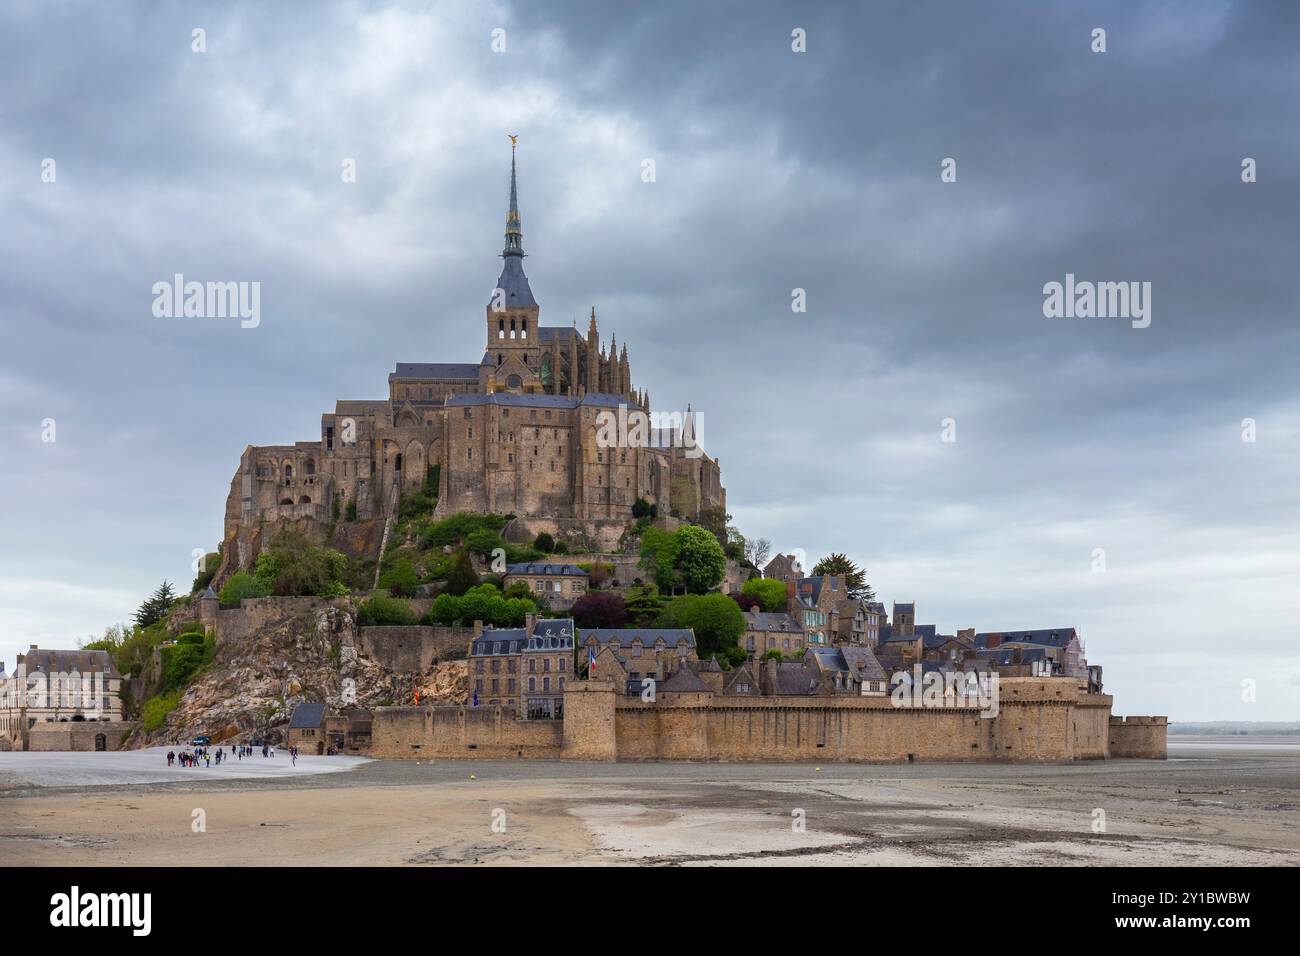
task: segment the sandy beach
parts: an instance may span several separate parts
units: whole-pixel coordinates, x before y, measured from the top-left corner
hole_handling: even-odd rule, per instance
[[[666,764],[595,764],[552,761],[368,761],[357,758],[305,758],[293,769],[286,756],[261,764],[168,773],[151,768],[154,751],[121,754],[0,754],[0,865],[426,865],[430,864],[841,865],[1099,864],[1108,865],[1300,865],[1300,745],[1171,739],[1170,760],[1092,762],[1063,765],[983,764],[850,765]]]

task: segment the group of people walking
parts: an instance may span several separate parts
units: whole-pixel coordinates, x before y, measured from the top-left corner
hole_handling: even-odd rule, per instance
[[[208,747],[197,747],[179,752],[169,751],[166,756],[168,768],[177,765],[184,767],[193,767],[197,766],[210,767],[214,762],[219,766],[223,760],[251,758],[255,755],[255,748],[250,745],[231,745],[228,750],[219,746],[215,751]],[[276,754],[274,746],[262,745],[260,754],[265,758],[274,758]],[[295,766],[298,755],[298,747],[291,747],[289,751]]]

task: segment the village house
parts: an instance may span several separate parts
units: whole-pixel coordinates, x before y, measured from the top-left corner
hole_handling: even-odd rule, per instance
[[[574,622],[570,619],[531,620],[522,628],[486,628],[470,642],[468,653],[473,706],[502,706],[530,719],[557,719],[563,716],[563,695],[568,682],[573,676],[574,652]]]
[[[503,581],[503,587],[508,588],[516,582],[523,582],[537,598],[544,599],[551,608],[568,609],[589,589],[589,574],[574,564],[519,563],[508,565]]]
[[[744,612],[746,631],[741,645],[752,656],[761,656],[773,650],[780,651],[784,656],[804,651],[805,632],[789,613],[775,612],[763,612],[756,609]]]
[[[616,686],[639,684],[646,676],[662,683],[684,663],[698,660],[695,635],[692,629],[619,628],[615,629],[583,628],[580,632],[580,639],[589,668],[587,676],[613,680]]]

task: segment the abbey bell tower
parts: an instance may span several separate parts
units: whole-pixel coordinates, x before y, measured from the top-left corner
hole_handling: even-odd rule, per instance
[[[542,391],[539,323],[539,306],[534,298],[523,268],[522,230],[517,198],[516,152],[517,136],[511,135],[512,151],[510,197],[503,252],[503,267],[486,309],[487,325],[487,341],[484,365],[488,366],[488,390],[525,393]]]

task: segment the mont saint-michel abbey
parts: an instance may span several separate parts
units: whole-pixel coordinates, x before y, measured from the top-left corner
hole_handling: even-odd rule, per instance
[[[337,401],[334,411],[322,414],[320,439],[287,445],[246,447],[227,502],[223,576],[254,559],[272,525],[286,522],[328,525],[336,507],[346,511],[354,500],[357,520],[384,519],[395,510],[400,494],[418,489],[438,464],[438,517],[462,511],[516,515],[531,533],[543,530],[586,538],[591,547],[610,548],[618,542],[637,497],[691,519],[707,508],[726,508],[718,461],[669,441],[645,443],[645,447],[603,447],[597,441],[600,411],[650,411],[649,391],[634,387],[627,343],[601,343],[594,307],[585,336],[575,327],[542,326],[539,305],[526,278],[514,155],[512,146],[510,198],[500,276],[485,310],[486,347],[478,363],[398,362],[389,377],[387,399]]]

